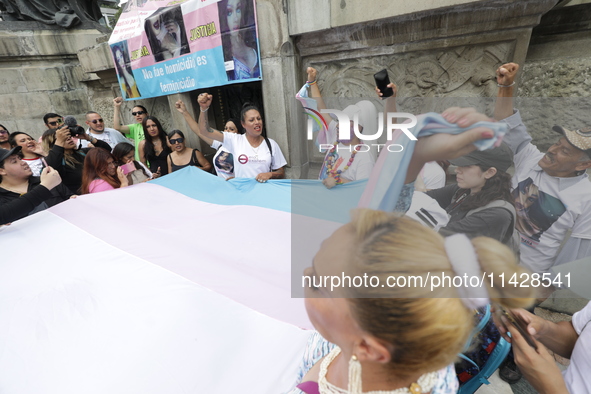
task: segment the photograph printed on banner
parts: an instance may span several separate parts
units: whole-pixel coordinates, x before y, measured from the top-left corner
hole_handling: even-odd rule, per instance
[[[256,29],[253,0],[221,0],[218,4],[220,27],[224,56],[225,68],[229,80],[235,80],[259,78],[260,74],[259,54],[257,42]]]
[[[176,6],[160,8],[157,10],[145,20],[144,26],[150,47],[151,47],[155,62],[159,62],[177,57],[185,54],[190,53],[181,6],[176,4]]]
[[[141,96],[134,77],[130,63],[130,59],[127,41],[125,40],[111,45],[111,49],[115,63],[116,72],[118,74],[121,91],[125,98],[136,98]]]

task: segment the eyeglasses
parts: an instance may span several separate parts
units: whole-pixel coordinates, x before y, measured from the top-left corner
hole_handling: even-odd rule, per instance
[[[63,124],[63,119],[59,119],[56,121],[49,122],[47,123],[51,126],[56,126],[62,124]]]
[[[172,139],[169,140],[171,144],[183,143],[184,142],[184,138],[180,137],[182,138]]]
[[[4,130],[0,130],[0,134],[8,134],[8,131]]]
[[[146,111],[135,111],[137,112],[132,112],[133,117],[134,116],[146,114]]]
[[[91,121],[93,124],[102,123],[105,121],[101,118],[99,119],[95,119]]]

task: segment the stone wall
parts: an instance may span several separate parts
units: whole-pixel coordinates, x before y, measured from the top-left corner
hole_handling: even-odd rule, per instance
[[[518,94],[525,97],[548,96],[589,97],[591,86],[591,61],[589,54],[590,1],[576,0],[573,6],[556,9],[542,18],[556,4],[556,0],[527,0],[516,2],[508,0],[459,0],[402,2],[333,0],[321,3],[308,0],[257,0],[262,68],[265,121],[268,134],[279,143],[290,165],[289,174],[296,178],[308,176],[308,166],[323,159],[305,139],[305,120],[294,96],[305,80],[305,68],[310,65],[321,71],[319,83],[324,96],[338,104],[343,97],[375,99],[373,74],[383,68],[388,69],[391,80],[399,86],[399,107],[404,111],[438,110],[450,101],[432,101],[431,97],[464,98],[492,98],[496,93],[494,70],[503,62],[514,61],[523,65]],[[48,112],[76,115],[80,121],[87,110],[99,111],[110,127],[113,115],[112,98],[120,94],[106,36],[101,29],[62,30],[31,22],[1,22],[0,27],[0,121],[10,129],[28,131],[37,136],[43,131],[42,116]],[[187,104],[191,98],[189,94],[125,102],[122,108],[122,122],[133,123],[130,111],[134,104],[141,104],[161,120],[166,129],[178,128],[186,130],[184,120],[176,115],[172,104],[181,97]],[[547,119],[540,108],[524,115],[532,124],[532,130],[543,129],[542,119]],[[544,148],[554,136],[535,133],[535,140]],[[199,141],[192,135],[188,137],[191,146],[199,147]],[[571,118],[584,123],[577,110]]]
[[[534,29],[526,60],[522,68],[518,96],[523,98],[523,106],[526,110],[522,112],[524,122],[532,132],[534,143],[544,151],[557,139],[557,134],[550,129],[556,124],[573,129],[591,127],[591,50],[591,1],[580,1],[576,4],[552,10],[543,17],[539,26]]]
[[[373,74],[386,67],[392,80],[399,88],[399,107],[401,111],[420,113],[433,110],[438,111],[449,105],[474,105],[470,99],[495,97],[497,89],[494,74],[498,66],[509,60],[524,64],[533,28],[539,24],[541,17],[555,5],[556,1],[523,1],[517,2],[495,0],[471,2],[461,1],[445,3],[443,7],[434,6],[409,13],[404,9],[394,16],[346,26],[343,22],[355,17],[346,10],[350,7],[357,10],[352,2],[343,1],[344,8],[336,11],[340,17],[335,17],[335,1],[331,3],[330,16],[320,16],[329,21],[330,29],[305,32],[294,39],[303,63],[298,78],[302,84],[303,71],[309,64],[320,71],[319,84],[324,97],[328,97],[327,107],[334,108],[329,103],[332,97],[339,98],[350,97],[375,99]],[[355,13],[365,15],[372,11],[377,15],[385,15],[379,12],[396,6],[379,2],[363,3],[367,9]],[[312,163],[321,161],[323,157],[309,142],[308,159]],[[410,98],[448,97],[454,100],[427,100],[405,99]],[[483,100],[482,105],[491,104],[492,100]],[[302,29],[298,24],[294,30]]]
[[[53,112],[64,115],[75,115],[78,119],[88,110],[88,89],[85,83],[90,77],[82,70],[76,54],[81,48],[94,44],[97,38],[105,33],[98,24],[90,24],[78,29],[67,30],[34,22],[0,22],[0,122],[12,131],[18,130],[27,132],[36,137],[41,135],[45,128],[42,118],[46,113]]]

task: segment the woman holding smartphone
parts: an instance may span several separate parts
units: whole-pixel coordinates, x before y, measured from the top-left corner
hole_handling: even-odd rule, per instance
[[[319,176],[325,186],[330,189],[334,186],[358,180],[369,178],[375,163],[375,159],[371,151],[367,151],[361,146],[362,142],[356,134],[354,129],[353,114],[357,112],[359,116],[358,121],[359,133],[363,133],[364,127],[374,133],[377,125],[377,112],[373,104],[366,100],[363,100],[354,105],[347,106],[343,111],[349,115],[350,127],[347,133],[348,137],[343,139],[340,138],[339,122],[332,119],[329,114],[322,114],[324,120],[328,126],[327,135],[328,143],[333,145],[331,149],[327,150]],[[326,108],[317,83],[317,70],[311,67],[307,67],[307,85],[310,90],[310,97],[316,99],[319,111]]]
[[[128,143],[123,142],[116,145],[113,150],[112,154],[115,159],[116,165],[121,167],[128,180],[129,185],[137,184],[152,179],[153,175],[151,171],[141,162],[134,160],[135,154],[135,149],[133,145]]]

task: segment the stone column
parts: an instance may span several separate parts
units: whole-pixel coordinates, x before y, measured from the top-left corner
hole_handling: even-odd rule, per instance
[[[294,45],[288,30],[288,16],[285,2],[281,0],[258,0],[256,4],[263,77],[263,96],[264,100],[266,129],[269,137],[276,140],[288,162],[287,174],[288,178],[299,178],[307,172],[307,151],[303,149],[301,141],[305,136],[298,135],[300,117],[294,107],[293,102],[297,88],[298,77],[302,72],[298,66],[298,62],[294,52]]]

